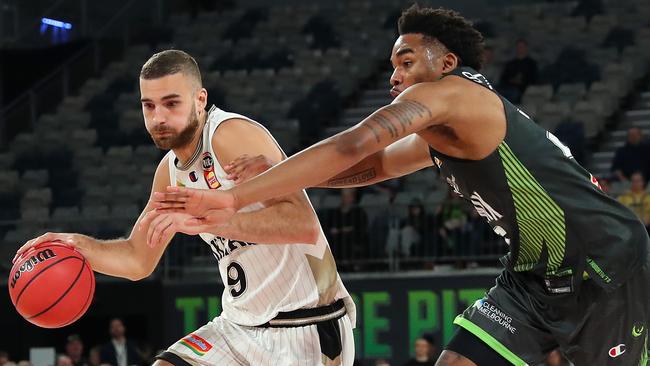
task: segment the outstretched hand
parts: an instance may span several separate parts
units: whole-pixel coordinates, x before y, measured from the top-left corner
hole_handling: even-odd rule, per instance
[[[220,225],[226,223],[236,212],[235,199],[233,195],[227,190],[220,191],[216,190],[206,190],[183,187],[176,187],[170,186],[166,188],[166,192],[154,192],[152,199],[152,205],[159,213],[181,213],[189,215],[183,224],[191,226]]]
[[[177,233],[182,233],[190,235],[196,235],[202,233],[210,233],[216,224],[205,219],[198,219],[184,213],[172,212],[162,212],[154,209],[147,212],[142,219],[138,229],[141,230],[147,230],[147,243],[149,247],[154,247],[161,244],[170,239]]]
[[[224,167],[225,172],[228,174],[227,178],[233,180],[235,184],[239,184],[264,172],[276,164],[277,163],[263,155],[251,156],[244,154],[235,159]]]

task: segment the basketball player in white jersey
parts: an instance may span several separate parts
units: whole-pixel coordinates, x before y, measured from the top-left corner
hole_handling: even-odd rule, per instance
[[[59,240],[77,248],[97,272],[139,281],[152,273],[175,232],[198,235],[212,248],[225,288],[222,298],[223,312],[209,323],[178,341],[158,356],[154,365],[276,365],[353,365],[354,355],[352,328],[355,321],[355,308],[338,275],[332,255],[305,191],[277,199],[252,204],[239,211],[228,225],[217,227],[189,227],[183,223],[190,217],[185,214],[156,212],[148,203],[138,219],[128,239],[101,241],[84,235],[49,233],[29,241],[17,253],[16,258],[31,247],[47,241]],[[158,147],[170,151],[159,164],[154,177],[152,192],[163,192],[168,184],[204,189],[227,189],[235,184],[224,170],[224,165],[242,154],[267,156],[280,161],[286,157],[265,127],[244,116],[223,111],[213,105],[207,112],[207,91],[202,87],[199,69],[194,59],[183,51],[169,50],[154,55],[144,64],[140,76],[141,101],[146,127]],[[153,237],[153,226],[167,227],[169,234],[164,237]]]

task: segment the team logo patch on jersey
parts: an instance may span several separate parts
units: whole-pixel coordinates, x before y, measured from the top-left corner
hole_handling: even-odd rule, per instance
[[[214,165],[214,161],[212,157],[210,152],[205,152],[202,157],[202,167],[204,171],[208,171],[212,170]]]
[[[202,356],[206,353],[212,349],[212,345],[204,339],[194,334],[190,334],[184,338],[179,341],[179,343],[185,346],[197,355]]]
[[[191,182],[196,182],[198,181],[198,177],[195,171],[193,171],[189,173],[189,178]]]

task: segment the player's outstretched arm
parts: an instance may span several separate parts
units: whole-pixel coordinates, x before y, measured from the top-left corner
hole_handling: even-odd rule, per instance
[[[400,177],[433,165],[427,142],[416,134],[412,134],[365,158],[359,163],[330,179],[316,186],[322,188],[345,188],[367,186],[387,180]],[[252,156],[244,155],[234,160],[224,168],[228,174],[238,185],[258,175],[275,165],[280,161],[274,161],[263,155]]]
[[[282,162],[259,176],[228,191],[201,193],[187,189],[171,188],[167,193],[155,195],[156,207],[160,209],[185,212],[194,216],[207,218],[218,217],[222,212],[208,211],[212,209],[226,209],[239,208],[258,201],[281,196],[309,187],[317,185],[350,168],[369,156],[405,137],[434,125],[447,121],[451,110],[450,106],[454,105],[460,93],[458,85],[445,79],[432,83],[421,83],[413,86],[405,91],[390,105],[383,107],[355,126],[334,136],[320,142]]]

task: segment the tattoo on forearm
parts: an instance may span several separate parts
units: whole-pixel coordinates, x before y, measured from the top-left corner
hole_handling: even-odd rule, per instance
[[[430,110],[420,102],[411,100],[407,100],[396,104],[389,105],[371,117],[369,123],[364,125],[371,129],[378,143],[381,141],[380,135],[375,129],[379,127],[390,133],[391,138],[396,138],[405,133],[408,126],[410,126],[415,118],[427,117],[431,118],[432,114]],[[401,126],[401,132],[397,130]]]
[[[380,142],[380,134],[374,126],[367,124],[363,124],[364,127],[366,127],[371,130],[371,131],[375,137],[376,141],[379,142]]]
[[[375,168],[369,168],[369,169],[347,176],[330,180],[326,183],[328,187],[336,187],[352,185],[363,183],[371,180],[376,177],[376,172]]]

